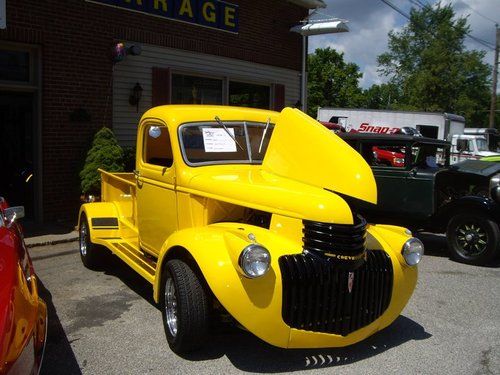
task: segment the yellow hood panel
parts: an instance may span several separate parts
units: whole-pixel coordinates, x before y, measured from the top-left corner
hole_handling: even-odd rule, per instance
[[[280,177],[268,172],[264,171],[257,166],[253,166],[233,168],[227,167],[212,167],[197,168],[198,173],[190,179],[189,188],[179,187],[179,190],[243,206],[296,218],[324,222],[332,222],[342,224],[353,224],[352,212],[346,202],[338,195],[316,187],[286,178]]]
[[[332,132],[313,119],[297,109],[285,108],[278,118],[262,165],[263,169],[276,175],[284,177],[321,188],[327,189],[368,202],[376,204],[377,200],[377,188],[373,174],[369,166],[362,157],[346,143]]]

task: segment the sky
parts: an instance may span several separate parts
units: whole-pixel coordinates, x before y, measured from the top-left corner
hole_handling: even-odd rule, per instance
[[[317,48],[323,48],[330,47],[343,52],[345,61],[357,63],[363,75],[360,84],[363,88],[367,88],[374,84],[379,84],[385,82],[387,78],[377,73],[377,56],[387,50],[388,34],[390,30],[399,30],[407,23],[407,19],[380,0],[324,0],[328,7],[319,11],[323,14],[317,14],[313,18],[323,18],[331,16],[348,20],[349,32],[334,34],[313,36],[309,37],[309,54]],[[471,28],[470,35],[492,44],[491,50],[469,38],[466,38],[466,48],[487,51],[484,61],[492,67],[494,56],[493,48],[495,41],[495,21],[500,24],[500,0],[450,0],[440,2],[444,4],[452,4],[457,16],[468,16],[468,22]],[[388,0],[408,15],[412,7],[416,7],[417,0]],[[419,0],[420,2],[434,4],[435,0]]]

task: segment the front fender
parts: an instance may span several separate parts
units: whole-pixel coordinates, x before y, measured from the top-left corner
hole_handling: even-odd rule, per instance
[[[282,291],[278,260],[281,255],[298,253],[302,251],[301,244],[296,244],[265,229],[249,225],[236,223],[210,225],[206,227],[181,230],[173,234],[164,245],[158,261],[162,266],[157,268],[154,286],[154,298],[158,303],[161,286],[161,274],[164,262],[169,253],[170,249],[180,246],[187,250],[195,260],[212,292],[225,309],[243,326],[257,336],[274,345],[281,347],[287,347],[290,329],[281,318],[281,309]],[[249,233],[254,233],[257,242],[268,248],[271,254],[271,266],[269,272],[261,278],[251,279],[244,276],[238,267],[238,258],[244,247],[252,243],[248,238]]]
[[[283,255],[298,254],[302,252],[302,243],[289,240],[266,229],[243,224],[216,224],[205,227],[182,230],[172,235],[164,245],[159,260],[154,286],[154,297],[157,302],[160,296],[162,267],[171,249],[181,247],[187,250],[195,260],[212,292],[225,309],[243,326],[258,337],[273,345],[286,348],[325,347],[334,347],[350,345],[360,341],[392,323],[399,315],[413,292],[417,278],[417,267],[407,267],[401,255],[402,244],[411,236],[406,234],[404,228],[385,226],[371,226],[367,227],[369,248],[387,251],[390,256],[394,271],[392,295],[389,307],[379,318],[370,324],[346,336],[309,331],[289,327],[282,319],[282,279],[278,259]],[[271,256],[271,267],[269,272],[261,278],[251,279],[246,278],[239,269],[238,258],[243,248],[252,242],[247,238],[250,233],[254,234],[256,241],[269,249]]]
[[[89,230],[91,242],[96,243],[103,243],[99,238],[120,237],[123,235],[119,228],[119,221],[118,216],[119,214],[114,203],[104,202],[96,202],[92,203],[87,203],[82,205],[79,212],[78,221],[78,228],[80,228],[80,220],[84,212],[89,222]]]
[[[435,218],[435,221],[445,226],[451,217],[459,213],[469,213],[472,211],[478,211],[483,212],[498,222],[500,222],[500,205],[491,199],[477,196],[465,196],[450,202],[442,207],[441,208]]]

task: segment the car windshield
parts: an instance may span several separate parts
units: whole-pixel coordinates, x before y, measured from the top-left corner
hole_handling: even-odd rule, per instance
[[[489,151],[488,143],[486,139],[487,138],[477,138],[476,141],[478,151]]]
[[[212,122],[191,123],[182,125],[179,129],[180,144],[184,159],[188,165],[233,164],[261,164],[265,154],[274,126],[272,123],[267,123],[240,121],[220,121],[218,118]]]
[[[412,147],[412,167],[429,168],[435,168],[449,165],[448,164],[448,160],[449,148],[437,145],[427,144],[417,144]]]

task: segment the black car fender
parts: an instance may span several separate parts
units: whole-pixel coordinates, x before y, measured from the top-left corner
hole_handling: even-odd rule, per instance
[[[454,200],[440,207],[438,211],[434,216],[432,221],[434,226],[437,226],[444,231],[451,217],[457,214],[464,214],[474,212],[481,212],[494,220],[498,223],[500,223],[500,204],[489,198],[477,196],[465,196]]]

